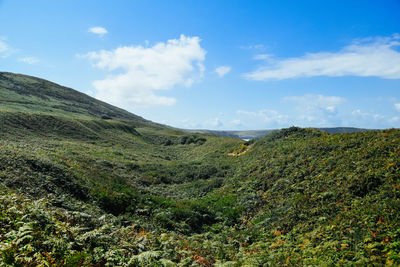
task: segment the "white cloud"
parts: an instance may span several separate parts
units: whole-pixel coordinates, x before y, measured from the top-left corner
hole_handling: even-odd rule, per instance
[[[359,109],[355,110],[353,110],[352,113],[353,116],[356,116],[365,118],[371,115],[368,113],[363,112]]]
[[[396,123],[400,122],[400,117],[396,116],[393,117],[388,120],[389,123]]]
[[[265,48],[266,47],[262,44],[253,44],[255,45],[250,45],[240,46],[241,49],[246,50],[264,50]]]
[[[336,112],[336,107],[345,101],[345,99],[341,97],[335,96],[326,96],[318,94],[319,95],[311,94],[307,94],[303,96],[295,96],[285,97],[283,100],[287,102],[291,102],[295,103],[300,110],[304,112],[312,113],[317,112],[324,111],[334,113],[332,112]]]
[[[6,38],[0,36],[0,57],[4,58],[8,56],[14,52],[14,50],[7,44],[6,39]]]
[[[287,115],[281,114],[277,111],[273,110],[263,109],[256,112],[240,110],[239,109],[236,113],[239,115],[244,115],[248,117],[253,117],[254,119],[261,120],[262,124],[266,124],[268,127],[275,126],[284,125],[288,123],[288,121],[289,117]]]
[[[5,41],[0,39],[0,53],[4,53],[5,52],[9,49],[7,43],[6,45]]]
[[[400,117],[395,114],[385,113],[387,114],[380,114],[374,111],[363,111],[359,109],[356,109],[352,111],[351,116],[348,116],[350,121],[350,125],[361,125],[361,127],[372,128],[382,128],[399,127]]]
[[[210,123],[210,125],[214,128],[219,128],[223,126],[223,123],[220,118],[217,117],[213,119]]]
[[[202,127],[196,122],[195,123],[193,119],[184,118],[186,119],[182,119],[173,121],[169,121],[164,123],[165,124],[179,128],[186,129],[198,129]]]
[[[309,53],[301,57],[272,61],[269,65],[260,68],[250,73],[245,74],[245,78],[252,80],[279,80],[291,78],[321,76],[328,76],[332,77],[345,76],[359,76],[363,77],[372,76],[388,79],[400,79],[400,52],[394,48],[400,46],[400,34],[395,34],[390,37],[382,38],[373,38],[355,41],[337,52],[327,52]]]
[[[341,104],[347,100],[343,98],[336,96],[328,96],[311,94],[307,94],[303,96],[292,96],[283,98],[283,102],[290,102],[295,104],[295,106],[297,117],[297,121],[306,126],[336,126],[341,124],[341,120],[338,114],[337,107]]]
[[[161,42],[151,47],[135,46],[130,46],[120,47],[110,51],[104,50],[96,52],[91,52],[86,55],[93,63],[95,67],[106,70],[110,72],[114,72],[103,80],[94,81],[93,85],[96,90],[96,97],[100,99],[122,107],[127,108],[138,106],[161,105],[172,105],[176,102],[175,98],[157,95],[155,92],[161,90],[169,90],[175,86],[181,85],[188,87],[192,85],[197,79],[201,78],[204,71],[203,60],[204,62],[206,52],[200,45],[200,39],[197,37],[188,37],[181,35],[179,39],[173,39],[169,40],[165,43]]]
[[[236,127],[241,126],[242,126],[242,123],[240,119],[235,119],[231,121],[231,124]]]
[[[272,58],[272,55],[270,54],[256,54],[258,55],[254,55],[253,58],[255,60],[267,60]]]
[[[198,121],[194,120],[192,119],[194,118],[188,119],[180,120],[170,124],[183,129],[205,129],[212,130],[221,129],[225,124],[222,118],[221,119],[221,114],[217,116],[216,117]]]
[[[108,33],[108,31],[103,27],[99,27],[99,26],[97,27],[92,27],[88,29],[88,32],[90,32],[94,34],[96,34],[100,36],[102,36]]]
[[[386,117],[380,114],[376,114],[367,112],[364,112],[359,109],[356,110],[353,110],[352,113],[353,116],[356,117],[367,120],[378,120],[380,121],[384,119]]]
[[[34,64],[39,62],[39,59],[35,57],[22,57],[24,58],[19,58],[18,61],[29,64]]]
[[[396,110],[400,112],[400,103],[395,103],[394,106]]]
[[[215,70],[215,72],[219,75],[217,76],[222,77],[226,75],[226,74],[230,72],[231,68],[230,66],[219,66],[221,67],[217,67]]]

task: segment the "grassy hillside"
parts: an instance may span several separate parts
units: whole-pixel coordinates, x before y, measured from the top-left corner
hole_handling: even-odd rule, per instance
[[[400,131],[393,130],[344,134],[329,134],[309,129],[290,128],[275,133],[256,142],[251,150],[246,155],[246,167],[242,168],[238,176],[236,190],[241,192],[242,199],[237,201],[248,205],[250,197],[252,204],[245,208],[247,216],[241,226],[243,235],[247,234],[252,243],[248,247],[254,260],[261,262],[272,262],[293,265],[383,265],[387,263],[399,263],[399,211],[400,197],[399,179]]]
[[[0,98],[1,110],[5,110],[40,113],[51,113],[55,115],[62,115],[70,117],[79,117],[86,116],[109,119],[113,118],[144,121],[142,118],[123,110],[88,96],[75,90],[41,79],[34,77],[25,75],[2,72],[0,72]]]
[[[301,266],[305,265],[344,266],[379,266],[387,264],[400,265],[400,130],[393,130],[332,134],[312,129],[291,128],[275,131],[265,137],[247,142],[238,139],[183,132],[158,125],[74,91],[33,77],[3,73],[0,77],[0,237],[0,266],[261,266]],[[66,106],[74,108],[66,111]]]

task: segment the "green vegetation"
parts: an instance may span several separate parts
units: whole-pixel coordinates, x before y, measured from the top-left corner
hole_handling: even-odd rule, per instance
[[[264,137],[274,131],[272,130],[255,130],[233,131],[229,131],[207,130],[197,130],[183,129],[183,131],[190,133],[212,134],[217,136],[221,136],[237,138],[247,140]],[[357,128],[349,127],[335,127],[331,128],[314,128],[321,131],[331,133],[350,133],[359,132],[370,131],[370,129]]]
[[[387,264],[400,265],[400,130],[393,130],[331,134],[314,129],[290,128],[272,132],[265,137],[247,142],[236,139],[193,133],[186,133],[153,123],[64,87],[32,77],[0,72],[0,266],[263,266],[298,266],[309,265],[338,266],[378,266]]]

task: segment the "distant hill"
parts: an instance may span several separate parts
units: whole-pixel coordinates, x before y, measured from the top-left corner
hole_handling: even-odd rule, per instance
[[[228,131],[208,130],[202,129],[198,130],[194,129],[183,129],[183,131],[190,133],[197,133],[210,134],[218,136],[232,137],[247,140],[258,138],[265,136],[276,130],[255,130],[233,131]],[[356,128],[350,127],[334,127],[330,128],[314,128],[322,131],[330,133],[350,133],[359,132],[370,131],[371,129]]]
[[[217,136],[221,136],[237,138],[242,139],[249,139],[258,138],[266,135],[272,132],[274,130],[256,130],[236,131],[213,130],[199,129],[201,130],[193,129],[183,129],[183,131],[190,133],[196,133],[209,134]]]
[[[326,132],[334,134],[335,133],[353,133],[360,132],[373,131],[374,129],[357,128],[351,127],[333,127],[329,128],[315,128],[317,129]]]

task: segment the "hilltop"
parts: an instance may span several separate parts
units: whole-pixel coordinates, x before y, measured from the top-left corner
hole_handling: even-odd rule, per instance
[[[331,134],[317,129],[293,127],[274,131],[263,137],[249,141],[200,133],[188,133],[152,122],[68,88],[34,77],[9,73],[0,73],[0,244],[0,266],[46,265],[51,266],[286,266],[320,265],[336,266],[400,264],[400,130],[393,129]]]

